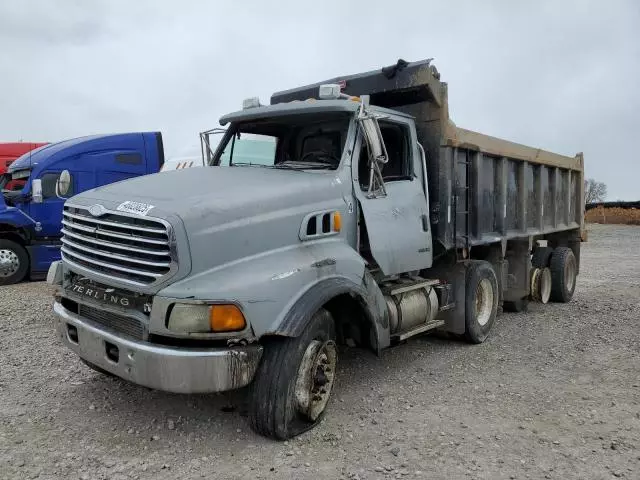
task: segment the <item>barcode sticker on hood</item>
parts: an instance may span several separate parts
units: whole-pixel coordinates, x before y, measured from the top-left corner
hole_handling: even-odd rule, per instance
[[[123,212],[136,214],[144,216],[148,214],[150,210],[154,208],[154,206],[149,204],[142,203],[131,201],[126,201],[117,206],[117,210]]]

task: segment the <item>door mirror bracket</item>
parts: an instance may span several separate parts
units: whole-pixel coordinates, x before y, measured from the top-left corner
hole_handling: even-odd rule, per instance
[[[360,108],[358,115],[358,123],[364,139],[367,145],[369,168],[369,182],[367,190],[367,198],[386,197],[386,191],[381,171],[384,166],[388,161],[388,155],[378,122],[377,117],[369,113],[365,108],[365,102],[362,102]]]

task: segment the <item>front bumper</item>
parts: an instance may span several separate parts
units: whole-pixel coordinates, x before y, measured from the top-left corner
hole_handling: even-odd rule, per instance
[[[56,329],[63,343],[85,360],[128,381],[154,389],[179,393],[200,393],[225,391],[242,387],[250,383],[257,369],[262,353],[262,347],[258,345],[212,349],[168,347],[141,341],[131,340],[96,327],[92,322],[66,309],[58,302],[54,302],[54,309],[57,319]]]

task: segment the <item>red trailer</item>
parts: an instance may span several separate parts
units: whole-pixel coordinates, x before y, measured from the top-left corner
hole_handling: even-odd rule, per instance
[[[0,143],[0,176],[6,173],[8,168],[11,164],[15,160],[24,154],[39,147],[46,145],[48,143],[20,142],[16,142],[12,143]],[[12,182],[8,182],[3,189],[12,190],[17,187],[21,188],[22,185]]]

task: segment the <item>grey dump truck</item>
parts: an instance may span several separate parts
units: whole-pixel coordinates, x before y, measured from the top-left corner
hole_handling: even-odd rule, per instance
[[[249,385],[249,419],[256,432],[279,440],[292,437],[318,424],[326,411],[336,376],[338,345],[360,346],[377,353],[410,337],[435,329],[479,345],[487,338],[499,311],[522,311],[530,301],[568,302],[572,298],[579,269],[583,222],[583,158],[563,156],[459,128],[449,119],[447,85],[430,61],[408,63],[401,60],[391,66],[274,94],[269,105],[246,99],[242,110],[220,118],[223,127],[200,135],[207,167],[166,172],[96,188],[66,200],[64,208],[62,260],[51,267],[47,280],[56,286],[54,309],[59,338],[91,368],[154,389],[184,393],[225,391]]]

